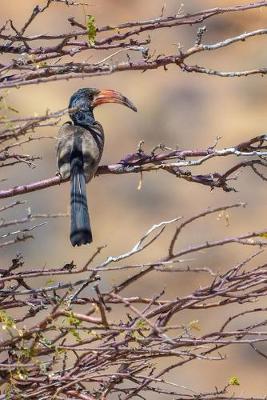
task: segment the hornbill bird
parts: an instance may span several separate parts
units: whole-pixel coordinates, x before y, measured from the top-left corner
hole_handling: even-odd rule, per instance
[[[86,188],[86,183],[90,181],[96,172],[101,158],[104,146],[104,132],[100,123],[95,120],[93,111],[96,106],[106,103],[118,103],[137,111],[136,107],[123,95],[113,90],[100,90],[93,88],[82,88],[77,91],[71,96],[69,104],[69,115],[72,121],[66,122],[59,130],[57,150],[57,161],[60,175],[64,179],[70,178],[71,184],[71,217],[70,240],[73,246],[78,246],[92,242],[92,235],[87,203]]]

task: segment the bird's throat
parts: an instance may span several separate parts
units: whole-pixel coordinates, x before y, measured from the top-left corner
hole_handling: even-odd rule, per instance
[[[78,125],[88,129],[91,126],[95,123],[95,119],[93,113],[91,109],[87,107],[84,107],[79,110],[75,112],[71,115],[74,125]]]

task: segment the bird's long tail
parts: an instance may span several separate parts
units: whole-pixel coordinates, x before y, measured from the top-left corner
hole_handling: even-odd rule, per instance
[[[90,220],[88,210],[86,191],[86,186],[84,174],[83,169],[83,165],[82,160],[78,157],[74,157],[71,161],[70,169],[71,175],[71,221],[70,240],[73,246],[78,246],[92,242],[92,234],[90,224]]]

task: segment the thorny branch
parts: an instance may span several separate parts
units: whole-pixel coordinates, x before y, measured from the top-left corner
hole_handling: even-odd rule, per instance
[[[100,261],[95,260],[101,256],[101,249],[83,266],[76,266],[72,263],[56,269],[27,269],[21,256],[16,257],[8,267],[1,269],[0,324],[3,334],[0,343],[0,381],[10,399],[24,398],[37,399],[66,398],[71,395],[75,399],[107,399],[110,393],[122,399],[143,398],[150,392],[184,399],[247,399],[233,395],[233,385],[238,383],[237,378],[226,383],[224,388],[202,394],[189,387],[181,386],[167,378],[167,373],[195,360],[216,360],[222,363],[226,357],[225,349],[234,345],[248,346],[260,357],[266,358],[264,351],[258,349],[258,344],[267,342],[266,319],[266,308],[254,302],[267,294],[267,268],[265,264],[257,266],[253,263],[266,246],[266,230],[218,240],[214,242],[205,241],[187,249],[178,249],[178,239],[185,228],[203,218],[231,209],[243,207],[241,203],[206,210],[184,221],[179,218],[162,222],[150,228],[129,252]],[[167,288],[153,297],[135,296],[129,295],[128,289],[149,277],[155,270],[159,273],[167,272],[175,275],[183,272],[208,274],[209,280],[206,286],[197,287],[183,296],[171,296]],[[238,264],[227,268],[222,272],[195,267],[196,259],[182,259],[185,254],[188,258],[198,249],[208,249],[213,246],[219,247],[231,242],[238,246],[252,246],[258,250]],[[236,305],[235,311],[217,327],[207,333],[202,333],[202,321],[193,320],[185,324],[171,324],[171,320],[185,310],[195,309],[199,311]],[[176,227],[171,235],[169,246],[176,249],[149,263],[130,264],[130,259],[137,252],[141,253],[161,236],[171,230],[172,225]],[[35,289],[35,278],[46,276],[55,279],[63,274],[73,278],[65,286],[48,285]],[[121,271],[134,269],[132,275],[126,279],[120,274],[112,286],[108,285],[107,274],[115,269]],[[12,309],[23,310],[16,319],[10,315]],[[78,274],[85,278],[78,281],[74,278]],[[239,320],[238,330],[232,323]],[[119,310],[120,316],[119,321],[114,317]],[[159,360],[165,360],[163,368]],[[242,304],[247,304],[247,309],[242,308]],[[0,395],[0,399],[5,399],[5,395]],[[264,396],[256,398],[264,400]],[[249,314],[249,319],[243,318]]]
[[[40,13],[48,12],[54,3],[62,3],[61,6],[79,5],[75,2],[50,0],[44,7],[36,6],[29,18],[21,29],[17,28],[12,20],[8,20],[0,29],[0,38],[3,42],[0,46],[0,52],[9,56],[7,61],[0,63],[0,88],[9,88],[54,81],[84,77],[110,74],[117,72],[138,70],[143,71],[162,67],[166,69],[168,65],[176,65],[181,71],[201,73],[223,77],[235,77],[259,74],[264,75],[267,71],[266,67],[240,71],[219,71],[195,64],[189,64],[189,58],[196,54],[214,51],[267,33],[265,28],[243,33],[216,43],[206,44],[202,43],[206,29],[200,26],[196,35],[196,39],[191,48],[183,49],[181,44],[177,42],[178,50],[177,54],[161,55],[155,55],[150,51],[151,40],[150,33],[162,29],[188,25],[192,27],[210,19],[226,14],[239,13],[266,7],[267,1],[260,1],[242,5],[222,8],[218,7],[189,14],[181,6],[176,15],[164,16],[148,20],[127,22],[114,26],[98,27],[93,20],[87,20],[87,26],[71,17],[67,18],[70,25],[70,32],[54,34],[27,34],[28,29]],[[99,61],[97,50],[109,50],[113,53]],[[86,57],[82,62],[75,61],[75,56],[84,52]],[[116,55],[125,51],[125,61],[116,61]],[[133,51],[139,53],[139,57],[132,59],[130,55]],[[88,62],[88,53],[97,59],[93,62]],[[39,40],[43,41],[41,46],[35,45]]]

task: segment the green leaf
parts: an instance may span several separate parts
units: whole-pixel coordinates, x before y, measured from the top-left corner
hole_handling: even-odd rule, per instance
[[[16,328],[15,322],[14,322],[13,318],[8,315],[5,311],[1,310],[0,311],[0,323],[2,323],[2,329],[12,328]]]
[[[28,373],[26,369],[17,369],[15,372],[15,377],[20,380],[22,381],[26,381],[28,378]]]
[[[267,238],[267,232],[263,233],[258,236],[265,238]]]
[[[229,385],[237,386],[241,385],[240,384],[238,377],[234,376],[230,378],[228,384],[229,382]]]
[[[136,327],[139,330],[149,330],[149,329],[148,325],[146,321],[142,319],[141,319],[137,322]]]
[[[81,338],[78,331],[76,331],[78,330],[74,328],[70,328],[69,331],[74,337],[75,338],[77,342],[81,342],[82,339]]]
[[[54,347],[54,345],[53,345],[51,340],[47,338],[45,338],[44,336],[38,341],[46,347],[53,349]]]
[[[68,324],[73,326],[77,327],[81,324],[81,320],[77,318],[73,312],[71,310],[68,314],[67,320]]]
[[[90,15],[87,15],[87,21],[86,25],[87,29],[87,35],[88,41],[90,45],[94,45],[95,44],[95,40],[96,36],[97,28],[95,24],[95,20],[94,16]]]
[[[12,391],[12,387],[10,383],[8,383],[7,382],[5,391],[6,399],[6,400],[10,400],[11,399]]]
[[[47,279],[47,280],[45,284],[47,286],[49,286],[55,283],[55,280],[51,278]]]
[[[131,332],[131,336],[135,341],[139,341],[143,339],[143,338],[140,333],[136,330],[134,330]]]

